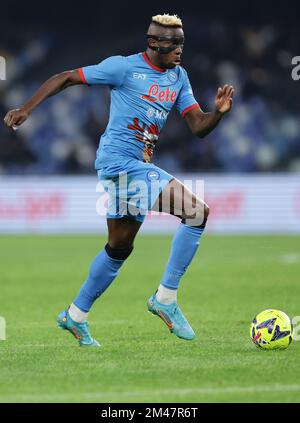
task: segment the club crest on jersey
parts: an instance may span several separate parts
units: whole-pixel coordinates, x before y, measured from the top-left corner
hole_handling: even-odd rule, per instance
[[[167,75],[168,79],[173,83],[174,83],[178,80],[178,76],[176,72],[172,71],[169,71]]]
[[[133,72],[132,76],[133,76],[134,79],[140,79],[145,80],[146,78],[146,74],[139,73],[137,72]]]
[[[174,103],[176,100],[177,95],[177,91],[173,91],[168,87],[164,90],[160,90],[159,85],[157,84],[152,84],[149,89],[147,95],[145,95],[141,96],[142,99],[151,102],[158,102],[156,101],[165,102],[170,102]]]

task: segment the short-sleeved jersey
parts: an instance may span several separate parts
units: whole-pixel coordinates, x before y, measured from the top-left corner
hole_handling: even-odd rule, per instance
[[[199,106],[194,97],[186,71],[180,66],[170,69],[161,69],[152,65],[145,52],[127,56],[113,56],[106,59],[96,65],[88,66],[79,69],[79,73],[83,82],[90,85],[97,84],[109,85],[111,92],[111,99],[109,121],[105,131],[101,137],[94,168],[99,169],[112,162],[134,158],[147,162],[151,161],[154,147],[160,133],[173,106],[184,116],[189,111]]]

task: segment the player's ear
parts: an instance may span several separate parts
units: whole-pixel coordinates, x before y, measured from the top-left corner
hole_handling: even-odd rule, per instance
[[[157,47],[157,41],[155,39],[151,38],[148,39],[148,44],[152,47]]]

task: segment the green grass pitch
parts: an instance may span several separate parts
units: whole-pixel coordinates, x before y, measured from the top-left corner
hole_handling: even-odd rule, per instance
[[[257,402],[300,402],[300,368],[299,364],[300,342],[295,342],[285,351],[262,351],[255,348],[249,337],[249,326],[254,315],[266,308],[279,308],[291,316],[300,315],[300,263],[299,236],[204,236],[196,257],[182,281],[178,302],[197,334],[196,340],[189,342],[172,336],[161,320],[146,311],[146,301],[157,287],[169,253],[171,237],[141,235],[136,239],[135,249],[112,286],[98,301],[90,315],[91,332],[102,343],[99,350],[81,349],[71,334],[56,328],[56,315],[71,302],[86,276],[90,261],[105,244],[105,237],[89,236],[6,236],[0,237],[1,269],[0,315],[5,317],[7,326],[7,341],[0,341],[0,402]]]

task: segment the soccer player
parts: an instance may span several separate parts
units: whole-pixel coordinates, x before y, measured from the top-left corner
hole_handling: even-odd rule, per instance
[[[234,88],[227,85],[218,89],[215,100],[215,111],[204,113],[195,99],[186,71],[180,66],[184,43],[183,21],[176,15],[153,15],[147,34],[147,51],[127,56],[115,56],[107,58],[98,64],[60,73],[47,80],[22,107],[9,111],[4,119],[7,126],[14,129],[23,123],[42,101],[70,86],[81,84],[107,84],[111,89],[111,102],[108,126],[101,137],[95,164],[98,176],[109,195],[109,205],[107,213],[108,242],[92,263],[86,280],[70,307],[59,314],[57,320],[59,326],[71,332],[79,342],[80,346],[100,346],[90,333],[87,318],[95,300],[106,290],[116,277],[121,266],[132,252],[135,238],[148,210],[165,212],[178,217],[181,221],[173,239],[169,260],[157,290],[149,299],[147,305],[149,311],[161,318],[171,332],[181,339],[192,340],[196,335],[177,304],[177,292],[180,281],[196,252],[205,227],[209,211],[208,206],[177,179],[152,163],[153,150],[169,113],[173,106],[179,111],[194,135],[203,138],[215,128],[222,118],[232,107]],[[120,182],[121,176],[127,175],[125,185]],[[143,189],[134,190],[137,185]]]

